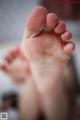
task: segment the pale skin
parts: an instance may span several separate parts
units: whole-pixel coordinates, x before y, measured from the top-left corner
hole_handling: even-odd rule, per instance
[[[0,65],[0,69],[6,73],[12,78],[14,84],[15,83],[16,85],[20,85],[21,87],[21,89],[19,93],[19,98],[18,98],[19,100],[18,101],[20,113],[21,120],[24,120],[22,119],[27,120],[25,119],[30,120],[32,120],[37,118],[39,111],[39,102],[38,104],[36,89],[35,91],[34,85],[32,81],[32,77],[30,71],[28,61],[27,62],[22,52],[20,47],[18,46],[16,47],[10,51],[8,53],[4,58],[4,59],[6,63],[7,64],[4,64]]]
[[[68,31],[67,30],[65,24],[59,20],[59,18],[53,13],[48,13],[46,8],[42,7],[43,6],[39,6],[35,8],[34,8],[30,15],[28,16],[26,26],[24,33],[22,47],[25,57],[28,59],[29,63],[32,73],[33,79],[34,77],[34,82],[36,86],[36,88],[40,96],[41,104],[47,120],[66,120],[68,115],[69,105],[69,99],[67,95],[67,91],[68,90],[64,91],[63,82],[61,79],[62,74],[65,67],[69,59],[71,54],[74,50],[75,46],[74,45],[70,40],[72,36],[70,32]]]
[[[29,66],[28,63],[28,61],[27,63],[22,53],[20,48],[18,46],[16,47],[15,47],[10,51],[8,53],[4,58],[5,64],[0,65],[0,67],[3,71],[11,76],[16,84],[19,83],[17,84],[24,82],[26,77],[26,80],[29,74],[30,74],[30,70],[28,66]]]
[[[37,106],[37,102],[39,104],[37,100],[38,99],[35,99],[37,96],[35,89],[32,82],[31,81],[33,80],[28,80],[30,81],[28,83],[27,81],[29,78],[27,73],[27,76],[24,75],[26,74],[24,74],[28,66],[27,67],[26,62],[23,62],[27,59],[24,59],[23,55],[22,55],[20,47],[18,47],[20,46],[16,47],[8,52],[6,56],[4,57],[4,61],[5,60],[7,64],[0,65],[0,69],[2,70],[10,76],[11,76],[14,83],[18,85],[20,84],[22,88],[19,94],[19,101],[20,101],[19,103],[20,113],[22,120],[27,118],[27,119],[29,118],[30,119],[29,115],[30,117],[31,115],[31,119],[33,119],[34,115],[36,119],[37,116],[39,111],[39,106]],[[71,77],[72,76],[70,70],[70,69],[68,66],[64,71],[63,76],[64,81],[66,77],[67,80],[66,81],[68,88],[70,88],[71,91],[75,90],[74,89],[74,84]],[[77,112],[75,108],[75,105],[74,107],[74,113],[73,112],[71,115],[70,120],[73,120],[74,117],[73,117],[72,118],[73,114],[74,114],[74,116],[76,116],[75,120],[77,118],[76,114],[77,114]],[[16,64],[15,63],[15,62],[17,59],[21,59],[18,62],[20,63]],[[22,76],[25,76],[22,78],[26,78],[22,80],[20,79],[21,75],[21,72],[22,72]],[[78,104],[76,101],[76,106],[77,108],[77,104]],[[36,112],[32,112],[31,114],[31,111],[35,111]],[[27,115],[28,113],[28,118],[26,117]],[[17,71],[14,70],[17,68]],[[19,73],[17,76],[17,72]],[[26,94],[25,96],[25,92],[26,90]],[[24,70],[23,68],[24,65]],[[70,90],[69,93],[70,95]],[[23,70],[23,72],[21,71]],[[30,106],[31,104],[31,108]],[[33,114],[33,118],[32,116]],[[32,79],[32,76],[31,78]],[[15,79],[16,78],[18,79]],[[35,108],[37,109],[34,109]],[[33,109],[35,110],[32,110]],[[29,111],[30,109],[30,112]]]
[[[47,120],[66,120],[68,119],[69,103],[69,99],[70,99],[67,95],[67,91],[68,90],[64,91],[64,83],[61,79],[62,74],[67,63],[70,58],[71,55],[75,48],[75,47],[74,43],[70,41],[72,37],[72,36],[71,32],[68,31],[64,23],[61,21],[59,19],[54,13],[48,13],[46,8],[42,7],[43,6],[39,6],[35,8],[34,8],[32,12],[30,14],[27,19],[26,25],[23,37],[23,42],[21,46],[21,50],[25,57],[24,57],[27,62],[28,60],[30,70],[31,72],[32,80],[35,86],[35,90],[34,90],[37,95],[37,99],[38,98],[40,102],[40,106],[39,107],[36,103],[36,111],[34,106],[33,110],[34,111],[31,119],[28,115],[30,115],[31,118],[31,114],[27,114],[28,117],[25,117],[30,120],[35,119],[38,113],[37,111],[40,109],[44,112],[45,115]],[[37,90],[37,94],[36,92]]]

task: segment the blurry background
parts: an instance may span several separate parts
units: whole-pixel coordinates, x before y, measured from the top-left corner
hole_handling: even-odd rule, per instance
[[[72,69],[73,69],[73,73],[77,82],[77,79],[79,83],[80,79],[80,0],[0,0],[0,63],[2,63],[4,62],[2,58],[10,49],[16,45],[20,44],[22,40],[23,30],[24,32],[25,21],[27,16],[30,12],[33,7],[39,4],[45,6],[49,11],[54,12],[62,18],[66,24],[68,28],[72,31],[73,35],[73,39],[76,45],[76,49],[73,55],[73,57],[71,61]],[[0,98],[2,101],[3,96],[8,93],[12,94],[11,93],[11,92],[17,94],[19,91],[19,87],[16,86],[11,80],[10,76],[0,71]],[[36,19],[37,21],[37,18]]]

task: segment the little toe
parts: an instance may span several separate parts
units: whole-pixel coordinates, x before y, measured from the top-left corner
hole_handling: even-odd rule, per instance
[[[58,18],[56,14],[52,13],[48,13],[47,16],[47,29],[50,30],[54,28],[58,23],[59,18]]]
[[[75,46],[73,42],[69,42],[71,43],[66,44],[64,48],[64,52],[70,54],[75,50]]]
[[[57,34],[60,34],[66,31],[66,26],[61,20],[58,25],[54,28],[54,32]]]
[[[66,42],[70,40],[71,40],[72,36],[72,33],[69,31],[67,31],[62,34],[61,35],[61,39]]]
[[[34,32],[32,33],[37,32],[38,32],[44,29],[46,25],[46,21],[47,9],[46,8],[41,6],[38,6],[34,8],[30,14],[27,19],[27,28],[29,32]]]

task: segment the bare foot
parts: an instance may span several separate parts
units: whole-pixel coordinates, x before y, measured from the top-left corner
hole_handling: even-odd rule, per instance
[[[25,56],[29,61],[30,66],[32,71],[32,76],[33,74],[35,84],[39,93],[40,94],[43,108],[48,120],[66,120],[68,112],[68,107],[69,109],[68,103],[69,105],[68,101],[67,96],[63,88],[63,83],[64,83],[61,79],[61,78],[64,68],[70,57],[72,52],[73,52],[75,47],[73,43],[69,40],[73,37],[72,36],[71,32],[67,31],[65,24],[61,21],[59,19],[54,13],[48,13],[46,8],[42,7],[43,6],[39,6],[35,8],[34,8],[27,19],[26,27],[24,32],[22,48]]]
[[[11,76],[13,81],[18,84],[25,83],[23,82],[29,78],[27,78],[30,74],[30,70],[28,64],[28,63],[22,53],[20,47],[15,47],[15,48],[8,52],[8,54],[4,57],[5,63],[6,64],[1,64],[0,67],[0,69],[6,73],[10,76]]]
[[[8,53],[4,58],[4,59],[6,63],[7,64],[4,64],[0,65],[0,69],[4,72],[8,74],[12,79],[15,84],[20,85],[21,85],[21,89],[19,95],[19,99],[18,103],[20,112],[20,116],[22,120],[32,120],[37,118],[39,111],[39,104],[37,95],[34,85],[32,81],[32,77],[30,71],[28,61],[26,61],[26,60],[20,48],[21,47],[15,47],[15,48],[8,52]]]
[[[27,31],[26,29],[23,38],[23,47],[24,53],[26,57],[29,61],[31,65],[32,71],[34,76],[37,81],[37,83],[40,89],[42,89],[43,85],[48,83],[48,81],[49,79],[49,82],[51,81],[50,78],[53,79],[55,72],[54,74],[55,70],[57,72],[58,70],[57,76],[60,75],[63,70],[61,69],[65,67],[64,66],[68,61],[72,52],[73,52],[74,48],[75,48],[73,43],[70,40],[72,36],[71,32],[67,31],[66,28],[65,24],[59,20],[59,18],[53,13],[47,13],[47,12],[46,8],[39,6],[35,8],[34,8],[30,15],[27,19]],[[47,78],[45,79],[43,78]],[[49,87],[49,84],[48,85]]]

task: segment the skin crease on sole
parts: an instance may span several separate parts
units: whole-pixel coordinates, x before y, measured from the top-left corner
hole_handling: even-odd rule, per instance
[[[67,30],[65,24],[59,20],[59,18],[53,13],[48,13],[47,9],[41,6],[38,6],[34,8],[29,16],[28,15],[26,26],[24,33],[22,47],[25,57],[28,59],[30,67],[32,71],[32,75],[34,79],[34,82],[35,84],[40,97],[42,107],[46,116],[47,120],[67,120],[68,113],[69,107],[69,99],[70,99],[67,95],[67,91],[68,90],[64,91],[64,83],[62,79],[61,78],[62,74],[67,63],[70,58],[71,54],[74,50],[74,45],[70,40],[72,36],[70,32],[68,31]]]

